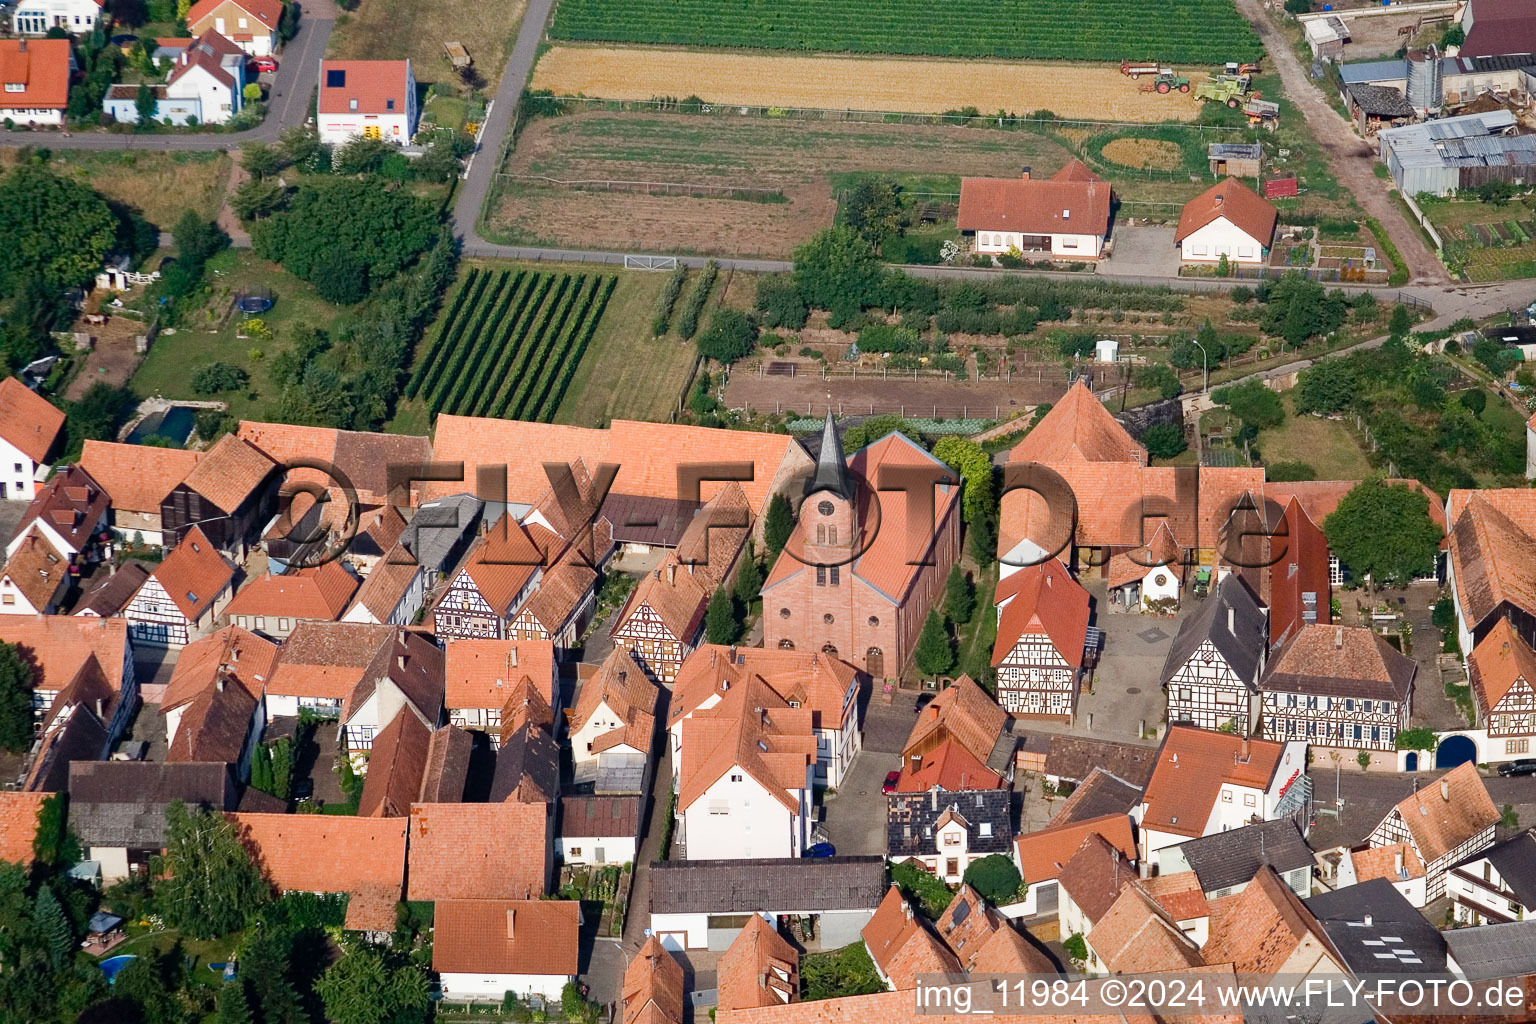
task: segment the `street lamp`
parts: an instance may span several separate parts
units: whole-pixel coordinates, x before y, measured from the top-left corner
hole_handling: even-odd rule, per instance
[[[1196,338],[1191,340],[1199,348],[1202,353],[1202,370],[1203,374],[1202,381],[1202,393],[1208,389],[1208,355],[1202,344]]]

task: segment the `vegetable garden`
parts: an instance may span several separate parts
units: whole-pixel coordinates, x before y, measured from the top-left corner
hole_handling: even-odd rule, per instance
[[[556,10],[549,36],[574,40],[738,47],[789,50],[1116,61],[1126,58],[1202,64],[1259,59],[1261,44],[1231,0],[1187,0],[1159,6],[1155,18],[1148,18],[1146,6],[1138,0],[957,0],[937,5],[917,0],[852,0],[851,4],[832,5],[813,0],[681,0],[667,5],[645,0],[562,0]]]
[[[405,389],[407,398],[421,398],[432,412],[550,422],[592,338],[618,278],[612,275],[555,273],[525,270],[492,270],[472,268],[446,303],[446,311],[425,345]]]

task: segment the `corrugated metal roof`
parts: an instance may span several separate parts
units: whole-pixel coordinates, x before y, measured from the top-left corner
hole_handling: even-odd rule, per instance
[[[1338,67],[1341,80],[1344,84],[1371,84],[1398,79],[1407,80],[1407,62],[1403,60],[1388,60],[1386,61],[1371,61],[1343,64]]]
[[[1214,159],[1259,159],[1262,154],[1262,144],[1211,143],[1208,147],[1208,157]]]

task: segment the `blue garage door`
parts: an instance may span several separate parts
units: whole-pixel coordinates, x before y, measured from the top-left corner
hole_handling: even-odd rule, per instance
[[[1453,736],[1445,739],[1437,748],[1435,764],[1437,768],[1451,768],[1467,762],[1476,761],[1476,745],[1470,738],[1463,736]]]

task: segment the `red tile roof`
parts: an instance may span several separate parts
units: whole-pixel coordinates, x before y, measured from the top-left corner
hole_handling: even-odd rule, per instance
[[[1536,52],[1536,19],[1532,18],[1531,8],[1525,0],[1477,0],[1471,5],[1472,23],[1459,53],[1463,57],[1495,56]]]
[[[0,91],[0,110],[61,109],[67,107],[70,72],[70,41],[66,39],[12,39],[0,40],[0,80],[7,84],[22,83],[26,87],[22,92]],[[47,437],[54,417],[52,413],[40,414],[36,420],[24,417],[16,418],[8,385],[0,383],[0,436],[10,441],[36,461],[42,461],[43,455],[31,455],[43,437]],[[62,423],[62,412],[54,409],[59,423],[51,427],[54,437]],[[6,378],[24,391],[29,390],[13,378]],[[48,445],[43,445],[41,451],[45,454]]]
[[[395,905],[402,896],[406,855],[406,822],[404,818],[384,819],[330,815],[298,815],[278,813],[241,813],[228,815],[263,872],[278,891],[342,892],[351,894],[345,923],[350,930],[391,931],[395,923]],[[372,896],[376,893],[389,896],[382,904]],[[387,914],[377,912],[387,904]]]
[[[417,716],[402,708],[374,738],[368,761],[368,768],[359,802],[358,815],[373,817],[399,817],[410,813],[411,805],[419,798],[433,733]]]
[[[301,696],[340,700],[346,698],[358,684],[380,646],[388,640],[394,627],[379,624],[335,623],[305,620],[299,622],[282,644],[281,656],[268,685],[268,692],[276,695]]]
[[[1404,842],[1349,853],[1354,868],[1356,884],[1381,878],[1397,883],[1426,876],[1425,864],[1411,844]],[[1401,857],[1401,871],[1398,863]]]
[[[19,645],[21,656],[33,666],[36,686],[43,689],[60,690],[73,679],[90,656],[95,655],[107,681],[114,690],[121,690],[128,648],[127,620],[120,618],[0,615],[0,641]]]
[[[915,914],[897,887],[892,884],[881,904],[861,932],[869,953],[896,991],[909,991],[916,987],[918,974],[960,973],[960,966],[955,957]]]
[[[320,70],[319,112],[328,114],[353,112],[363,114],[405,113],[409,105],[410,62],[405,60],[323,60]],[[344,77],[342,86],[330,85],[330,75],[339,71]],[[350,106],[355,99],[356,107]]]
[[[1261,686],[1263,690],[1403,701],[1410,700],[1417,664],[1369,628],[1314,624],[1305,626],[1288,640],[1267,666]]]
[[[871,1024],[973,1024],[978,1014],[944,1013],[919,1008],[911,991],[890,991],[871,994],[802,1002],[786,1007],[768,1007],[719,1012],[717,1024]],[[1092,1014],[1032,1014],[1019,1018],[1031,1024],[1160,1024],[1159,1018],[1134,1013],[1106,1015]],[[1184,1020],[1192,1024],[1241,1024],[1231,1016],[1209,1016]]]
[[[1125,886],[1137,880],[1137,874],[1130,861],[1098,833],[1094,832],[1085,837],[1070,858],[1062,864],[1057,876],[1060,887],[1084,913],[1090,925],[1100,920],[1109,910]]]
[[[27,866],[33,862],[33,844],[38,825],[37,817],[42,802],[49,794],[41,792],[28,793],[13,791],[0,791],[0,861]]]
[[[330,463],[348,479],[362,504],[382,505],[390,501],[388,471],[390,466],[424,464],[431,459],[430,439],[421,436],[348,431],[322,427],[248,421],[241,421],[237,436],[250,442],[280,463],[298,457],[319,458]],[[415,505],[422,484],[411,485],[410,495],[396,494],[393,499],[405,505],[403,498],[410,497]],[[317,473],[315,478],[333,486],[336,481]]]
[[[1273,974],[1283,968],[1301,943],[1311,936],[1342,973],[1344,965],[1342,957],[1337,956],[1320,923],[1295,894],[1270,867],[1265,865],[1241,893],[1219,903],[1225,904],[1218,913],[1213,909],[1209,938],[1202,951],[1207,963],[1231,963],[1239,974]],[[1312,964],[1297,965],[1297,968],[1310,969]]]
[[[408,857],[409,875],[409,900],[441,900],[477,898],[513,899],[536,898],[545,893],[551,857],[548,839],[548,808],[544,804],[510,803],[452,803],[416,804],[411,808]]]
[[[1113,973],[1146,973],[1181,970],[1201,965],[1202,961],[1196,947],[1148,894],[1140,882],[1133,882],[1123,888],[1113,905],[1094,925],[1085,938],[1105,965]]]
[[[82,467],[70,466],[47,482],[27,507],[15,531],[19,534],[35,521],[45,524],[66,544],[78,552],[86,547],[93,531],[102,521],[108,509],[108,496],[99,483]]]
[[[195,621],[207,608],[233,581],[235,569],[212,544],[198,526],[193,526],[152,574],[184,617]]]
[[[630,962],[624,976],[622,990],[622,1024],[635,1024],[648,1009],[655,1019],[673,1024],[681,1024],[683,1011],[684,977],[682,966],[661,944],[653,933]]]
[[[581,913],[580,902],[561,900],[450,899],[437,901],[433,925],[433,971],[446,974],[493,975],[498,974],[576,976],[578,969],[578,947]]]
[[[225,435],[197,463],[183,481],[188,488],[203,496],[225,513],[234,513],[250,495],[260,487],[277,464],[272,459],[251,444],[232,435]]]
[[[1065,234],[1104,235],[1108,233],[1112,191],[1108,183],[1074,166],[1072,162],[1050,179],[1020,178],[1016,179],[962,178],[958,222],[960,230],[1012,231],[1027,234]]]
[[[914,766],[910,756],[905,758],[896,791],[900,793],[926,792],[937,787],[945,791],[998,789],[1005,785],[1004,780],[956,740],[948,739],[922,755]]]
[[[1278,215],[1275,206],[1243,185],[1238,179],[1229,177],[1224,182],[1219,182],[1184,205],[1175,234],[1175,243],[1220,218],[1224,218],[1263,246],[1268,246],[1273,238]]]
[[[524,679],[530,680],[547,706],[555,701],[555,648],[551,641],[523,641],[511,639],[456,639],[446,645],[446,685],[445,704],[449,709],[462,708],[502,709]]]
[[[1194,837],[1201,836],[1224,783],[1265,790],[1281,765],[1284,744],[1260,739],[1245,740],[1235,735],[1175,725],[1170,727],[1158,755],[1157,764],[1142,796],[1146,807],[1141,826],[1163,832]],[[1306,770],[1304,764],[1290,767]]]
[[[221,680],[237,685],[256,698],[261,697],[271,676],[280,651],[275,643],[247,630],[232,626],[187,644],[178,657],[160,703],[160,711],[164,713],[192,700]]]
[[[1025,882],[1032,885],[1058,877],[1063,867],[1081,848],[1089,836],[1097,836],[1104,840],[1127,861],[1135,861],[1137,853],[1129,816],[1125,814],[1111,814],[1079,822],[1040,830],[1017,837],[1015,855]]]
[[[297,569],[281,575],[266,574],[250,582],[240,589],[224,610],[224,616],[280,617],[334,621],[344,612],[360,582],[338,562],[333,561],[314,568]]]
[[[1520,515],[1524,501],[1498,500],[1481,492],[1474,492],[1456,516],[1449,535],[1448,548],[1457,600],[1470,627],[1476,629],[1505,603],[1536,615],[1536,541],[1530,528],[1536,525],[1536,515]],[[1450,507],[1455,510],[1457,496],[1453,493]]]
[[[998,583],[993,599],[1001,608],[992,658],[992,665],[999,666],[1024,636],[1046,636],[1059,655],[1074,669],[1082,666],[1090,612],[1090,597],[1058,559],[1052,559],[1040,564],[1019,568]]]
[[[799,1000],[799,952],[782,937],[759,914],[753,914],[718,962],[718,1008],[733,1009],[756,1006],[780,1006]]]
[[[1470,681],[1477,706],[1479,724],[1487,726],[1486,718],[1519,681],[1530,687],[1536,687],[1536,654],[1506,619],[1501,617],[1481,642],[1477,644],[1468,661]]]
[[[985,763],[1005,728],[1009,716],[991,696],[967,675],[960,675],[952,685],[937,695],[919,715],[903,747],[903,756],[937,734],[950,737],[960,744],[977,760]]]
[[[1414,793],[1397,804],[1391,813],[1400,816],[1423,860],[1430,863],[1440,859],[1500,820],[1500,814],[1474,764],[1466,762],[1448,771],[1433,784],[1423,785]]]
[[[1209,906],[1196,873],[1191,870],[1144,879],[1142,884],[1146,891],[1175,922],[1195,920],[1209,916]]]
[[[61,552],[37,529],[30,529],[5,563],[3,574],[22,594],[35,612],[53,614],[51,606],[67,579],[69,558]]]
[[[112,507],[117,510],[160,515],[161,502],[174,487],[183,481],[203,456],[200,452],[155,446],[86,440],[78,464],[87,470],[108,494]]]
[[[226,2],[230,3],[254,16],[271,30],[277,30],[283,7],[281,0],[200,0],[187,12],[186,21],[188,26],[196,30],[198,23],[207,18]]]
[[[791,708],[786,701],[758,679],[749,679],[744,685],[732,687],[721,701],[708,709],[700,709],[683,722],[681,732],[681,759],[677,808],[681,813],[694,804],[730,769],[739,767],[793,814],[799,812],[799,801],[792,791],[807,789],[807,768],[817,760],[817,744],[809,708]]]
[[[695,709],[750,677],[757,677],[787,701],[794,701],[811,710],[819,728],[837,729],[844,720],[845,706],[851,714],[856,703],[847,699],[858,672],[845,662],[818,652],[702,644],[683,662],[673,683],[668,709],[668,725],[673,725]],[[938,706],[943,694],[930,706]]]
[[[1036,462],[1051,465],[1070,459],[1097,462],[1129,462],[1145,465],[1147,461],[1146,451],[1107,410],[1080,378],[1010,453],[1009,463]]]

